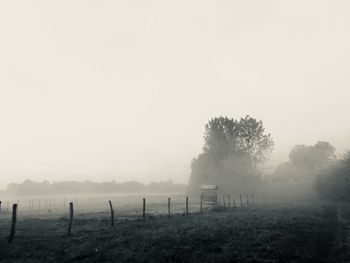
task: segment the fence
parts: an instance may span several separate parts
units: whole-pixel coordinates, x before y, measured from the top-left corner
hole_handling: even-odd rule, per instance
[[[67,227],[68,236],[72,235],[75,210],[79,213],[87,212],[91,212],[95,213],[97,207],[102,209],[107,212],[109,206],[110,220],[109,227],[115,227],[115,207],[114,209],[112,199],[106,200],[106,197],[86,197],[82,198],[64,198],[36,199],[18,200],[12,206],[12,212],[10,210],[10,201],[0,201],[0,220],[3,215],[12,213],[12,217],[10,229],[10,234],[8,240],[9,243],[13,242],[16,231],[16,226],[18,215],[18,211],[24,210],[24,212],[41,212],[45,211],[55,217],[57,211],[69,211],[69,217]],[[204,203],[202,196],[197,200],[191,200],[195,202],[190,202],[189,196],[177,196],[169,197],[160,204],[151,202],[148,206],[145,196],[141,201],[139,208],[133,206],[134,212],[142,210],[142,215],[138,212],[133,216],[128,215],[125,209],[116,210],[120,218],[123,216],[144,221],[145,222],[155,215],[166,215],[169,217],[178,214],[188,215],[192,213],[202,213],[207,211],[211,208],[220,209],[232,209],[250,207],[258,205],[262,205],[272,202],[267,197],[262,195],[258,198],[253,195],[242,195],[236,196],[228,194],[229,195],[223,195],[217,198],[217,203],[213,206]],[[240,204],[238,207],[236,200]],[[29,215],[24,213],[23,216]],[[5,207],[2,206],[5,202]],[[23,208],[21,203],[24,203]]]

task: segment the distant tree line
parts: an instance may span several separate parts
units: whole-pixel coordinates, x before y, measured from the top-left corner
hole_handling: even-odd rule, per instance
[[[175,184],[171,180],[160,182],[152,182],[147,185],[136,181],[132,181],[120,183],[116,183],[115,181],[109,182],[100,182],[100,183],[88,181],[80,182],[66,181],[49,183],[48,181],[36,182],[29,180],[25,180],[24,182],[19,184],[13,183],[9,184],[4,194],[19,195],[31,195],[74,194],[86,194],[93,193],[97,194],[104,193],[176,193],[184,193],[186,190],[186,184]]]

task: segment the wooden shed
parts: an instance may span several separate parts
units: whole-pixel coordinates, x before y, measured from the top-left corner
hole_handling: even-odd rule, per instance
[[[200,188],[201,192],[201,196],[204,204],[217,205],[218,199],[217,190],[218,192],[218,186],[216,185],[202,185]]]

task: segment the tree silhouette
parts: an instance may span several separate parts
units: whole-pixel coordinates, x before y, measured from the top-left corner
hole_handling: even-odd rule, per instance
[[[240,119],[239,121],[232,118],[224,117],[212,118],[205,126],[204,142],[203,153],[193,160],[191,166],[190,190],[195,192],[201,184],[218,184],[223,188],[229,190],[244,185],[245,188],[252,188],[254,180],[248,176],[254,177],[258,176],[258,166],[265,161],[271,152],[273,147],[273,141],[270,134],[266,134],[262,121],[259,121],[247,115],[246,117]]]
[[[350,201],[350,151],[348,151],[342,158],[336,161],[330,166],[324,169],[320,172],[315,185],[315,189],[321,197],[333,200]]]

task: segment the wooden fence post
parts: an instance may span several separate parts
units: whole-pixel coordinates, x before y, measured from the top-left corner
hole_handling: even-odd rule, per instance
[[[200,199],[200,213],[204,212],[203,211],[203,197],[201,194]]]
[[[74,213],[73,202],[71,202],[69,203],[70,213],[69,224],[68,229],[68,233],[69,237],[71,235],[71,231],[73,222]]]
[[[188,195],[186,198],[186,214],[188,214],[189,213],[188,208]]]
[[[223,205],[226,209],[226,206],[225,195],[222,196],[223,201]]]
[[[147,199],[143,198],[143,222],[145,222],[145,218],[146,204],[146,200]]]
[[[242,196],[240,195],[239,194],[240,200],[240,204],[242,209],[243,205]]]
[[[1,208],[2,201],[0,201],[0,212],[1,214],[2,206]]]
[[[13,204],[12,213],[12,221],[10,235],[8,241],[8,243],[11,243],[12,242],[15,235],[16,229],[17,213],[17,204]]]
[[[249,206],[249,202],[248,195],[246,195],[246,200],[247,206]]]
[[[111,227],[114,227],[114,212],[111,200],[109,200],[109,203],[111,215]]]
[[[168,197],[168,214],[169,218],[171,214],[171,199],[172,198]]]

